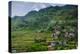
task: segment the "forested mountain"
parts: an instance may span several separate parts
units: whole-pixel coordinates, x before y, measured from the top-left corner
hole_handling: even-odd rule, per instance
[[[64,28],[62,27],[69,29],[69,30],[72,29],[73,30],[77,28],[77,16],[78,18],[77,14],[78,16],[77,10],[78,12],[77,7],[78,9],[77,5],[67,5],[63,6],[53,6],[55,7],[52,6],[42,9],[38,11],[32,11],[30,12],[24,16],[15,16],[12,18],[11,19],[11,27],[12,31],[17,30],[23,29],[27,29],[38,30],[36,29],[41,30],[50,31],[54,28],[56,27],[54,26],[60,26],[60,28]]]

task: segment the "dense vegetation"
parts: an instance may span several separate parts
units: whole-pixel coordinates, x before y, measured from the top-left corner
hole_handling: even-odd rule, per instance
[[[72,49],[77,48],[78,36],[77,32],[78,28],[77,26],[78,16],[76,15],[78,15],[77,11],[78,13],[77,7],[78,9],[77,5],[67,5],[63,6],[54,6],[56,7],[51,6],[40,10],[38,11],[32,11],[27,14],[24,16],[15,16],[12,18],[11,19],[11,29],[12,49],[13,51],[13,49],[17,51],[15,52],[21,52],[36,51],[40,51],[51,50],[55,50],[68,49]],[[48,47],[52,41],[60,42],[63,43],[65,40],[67,43],[66,45],[62,44],[57,43],[59,44],[56,44],[55,48],[54,46]],[[57,40],[54,35],[54,38],[53,36],[55,33],[57,37],[58,36]],[[59,30],[60,34],[58,35],[56,34]]]

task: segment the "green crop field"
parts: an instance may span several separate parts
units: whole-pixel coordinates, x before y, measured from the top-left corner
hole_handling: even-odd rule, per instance
[[[24,31],[18,31],[12,32],[12,49],[16,49],[18,51],[22,51],[20,50],[25,51],[32,51],[30,50],[28,49],[32,46],[39,48],[38,47],[42,48],[40,47],[42,46],[43,47],[44,47],[46,51],[47,49],[47,43],[45,42],[42,44],[38,43],[34,43],[36,42],[34,41],[36,37],[37,39],[41,38],[39,39],[43,38],[41,39],[46,38],[47,41],[51,41],[53,39],[49,36],[51,36],[51,33],[37,33],[33,31],[29,31],[28,29],[28,31],[26,30]],[[36,50],[31,50],[34,51],[41,50],[39,49],[34,49]],[[39,46],[36,46],[36,44],[40,44]],[[43,48],[42,50],[44,50]],[[40,46],[40,45],[41,45],[41,46]]]

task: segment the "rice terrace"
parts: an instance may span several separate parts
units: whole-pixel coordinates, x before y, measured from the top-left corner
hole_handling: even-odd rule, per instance
[[[47,3],[43,3],[27,2],[26,2],[13,1],[9,2],[9,9],[11,9],[11,16],[10,14],[9,19],[11,19],[11,27],[10,25],[11,29],[11,51],[12,53],[19,52],[29,52],[44,51],[49,51],[62,50],[77,49],[78,43],[78,6],[76,5],[60,4]]]

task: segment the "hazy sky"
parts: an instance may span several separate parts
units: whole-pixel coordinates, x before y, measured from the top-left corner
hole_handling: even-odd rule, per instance
[[[58,4],[46,3],[36,3],[32,2],[34,3],[30,2],[22,2],[16,1],[12,1],[12,7],[11,5],[12,9],[12,13],[11,11],[12,15],[11,14],[12,18],[14,16],[23,16],[29,12],[33,10],[39,11],[40,9],[45,8],[49,6],[64,6],[62,4]]]

